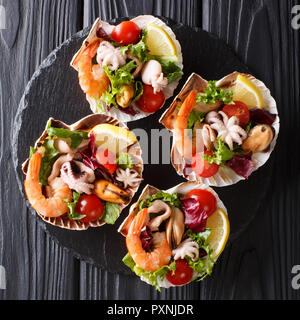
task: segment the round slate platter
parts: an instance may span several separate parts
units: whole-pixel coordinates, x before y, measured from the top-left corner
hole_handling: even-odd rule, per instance
[[[122,213],[115,225],[107,225],[97,228],[90,228],[85,231],[71,231],[53,226],[42,221],[31,207],[26,199],[23,186],[24,176],[21,170],[21,165],[26,159],[29,153],[29,148],[41,134],[50,116],[69,124],[73,123],[90,113],[90,108],[78,83],[77,73],[69,64],[74,54],[80,47],[83,40],[88,34],[88,28],[71,37],[49,55],[34,74],[27,86],[19,106],[12,132],[12,155],[18,183],[22,195],[31,211],[50,235],[63,246],[71,251],[77,257],[87,261],[114,273],[133,274],[121,261],[126,252],[125,239],[116,231],[128,213],[129,205]],[[173,29],[182,47],[183,52],[184,74],[175,93],[176,96],[191,73],[195,72],[208,80],[218,79],[234,71],[249,72],[247,68],[224,43],[207,32],[200,30],[196,31],[181,24],[177,24],[170,20],[160,17]],[[228,210],[231,228],[230,242],[236,239],[245,229],[253,219],[268,188],[272,158],[266,165],[255,172],[247,180],[225,188],[215,188]],[[153,132],[152,142],[157,131],[164,129],[157,121],[172,101],[170,97],[162,110],[146,118],[133,122],[129,122],[128,126],[138,134],[142,128],[149,136],[148,144],[142,143],[143,155],[145,166],[143,176],[144,180],[134,198],[132,203],[136,200],[146,184],[152,185],[160,189],[165,190],[185,181],[182,177],[177,175],[168,158],[167,164],[160,164],[163,159],[159,157],[157,149],[151,151],[151,129],[157,129]],[[167,146],[160,140],[160,150],[166,151]],[[121,18],[109,22],[115,24],[128,18]]]

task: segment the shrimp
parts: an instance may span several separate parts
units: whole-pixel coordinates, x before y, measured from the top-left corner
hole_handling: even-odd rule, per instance
[[[163,266],[168,264],[171,258],[172,252],[167,241],[165,232],[157,232],[153,234],[153,249],[151,252],[147,252],[143,249],[142,244],[140,237],[141,231],[146,224],[148,220],[148,209],[144,208],[136,216],[132,222],[129,229],[126,239],[126,245],[129,253],[136,264],[143,269],[147,271],[155,271]]]
[[[65,199],[71,201],[72,197],[72,193],[70,189],[63,181],[60,177],[55,178],[50,184],[50,188],[52,195],[51,197],[47,198],[43,195],[41,186],[38,181],[39,172],[41,166],[42,156],[39,152],[35,152],[32,156],[29,162],[28,170],[24,184],[27,197],[30,203],[35,210],[40,214],[46,217],[58,217],[63,215],[68,212],[68,208],[67,203],[63,201]]]
[[[174,141],[178,151],[186,159],[191,159],[193,154],[194,155],[196,151],[196,147],[191,137],[189,137],[187,128],[188,118],[196,103],[197,90],[192,90],[182,104],[178,113],[176,117],[174,129]]]
[[[96,41],[91,44],[83,51],[81,56],[79,60],[78,68],[78,72],[79,84],[82,89],[89,97],[97,99],[101,98],[102,94],[108,90],[110,84],[110,80],[102,68],[97,67],[97,65],[93,66],[92,63],[92,58],[95,56],[100,43],[100,41]]]

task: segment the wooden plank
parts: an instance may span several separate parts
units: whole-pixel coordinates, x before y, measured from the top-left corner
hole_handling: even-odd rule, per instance
[[[293,290],[290,283],[292,266],[299,263],[299,220],[297,210],[299,203],[297,196],[299,189],[299,180],[298,149],[290,158],[289,151],[299,144],[299,135],[295,135],[299,122],[299,71],[299,54],[299,31],[295,31],[290,27],[291,19],[291,9],[298,1],[215,1],[203,0],[203,27],[227,43],[250,68],[255,75],[266,83],[277,101],[279,113],[281,117],[281,130],[275,152],[271,158],[273,166],[272,179],[267,196],[261,205],[257,217],[248,230],[230,250],[234,260],[229,261],[224,267],[224,273],[231,273],[235,262],[235,275],[231,274],[226,282],[232,289],[232,293],[221,290],[214,289],[213,298],[231,298],[299,299],[299,291]],[[223,259],[227,259],[228,249]],[[292,135],[294,139],[286,139]]]
[[[82,19],[78,20],[78,12],[81,8],[80,2],[76,3],[72,0],[52,0],[38,1],[38,0],[19,1],[20,9],[19,21],[10,6],[15,7],[15,1],[5,1],[8,25],[16,30],[16,35],[12,34],[10,39],[9,29],[3,30],[0,45],[1,58],[0,117],[1,124],[0,193],[0,204],[1,210],[0,221],[1,231],[0,263],[6,270],[6,290],[0,290],[0,299],[67,299],[76,298],[76,282],[70,281],[73,277],[77,270],[77,262],[68,252],[53,241],[49,237],[33,215],[28,212],[26,205],[20,196],[11,159],[10,141],[13,124],[14,116],[26,85],[35,70],[46,56],[56,47],[78,30],[82,28]]]

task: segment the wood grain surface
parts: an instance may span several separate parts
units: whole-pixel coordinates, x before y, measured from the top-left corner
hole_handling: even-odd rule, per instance
[[[0,31],[0,129],[0,264],[6,269],[6,290],[0,290],[0,299],[182,299],[300,299],[300,291],[291,288],[292,267],[300,263],[300,201],[299,197],[300,187],[298,149],[300,137],[298,133],[300,120],[299,75],[299,31],[291,29],[291,9],[299,2],[294,0],[201,0],[43,0],[0,0],[6,11],[7,29]],[[161,294],[135,277],[112,274],[77,259],[48,236],[29,212],[19,193],[11,159],[11,141],[14,117],[27,83],[34,72],[51,51],[76,32],[89,25],[99,16],[104,20],[124,16],[135,16],[143,13],[164,16],[192,27],[201,28],[212,33],[229,45],[254,74],[268,85],[277,101],[281,122],[281,130],[278,142],[269,164],[272,168],[271,185],[265,198],[261,202],[258,214],[246,231],[232,245],[228,246],[217,263],[212,276],[199,283],[194,283],[181,288],[163,289]]]

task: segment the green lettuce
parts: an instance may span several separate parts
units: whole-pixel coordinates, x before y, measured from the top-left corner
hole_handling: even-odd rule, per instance
[[[104,214],[101,220],[103,220],[108,224],[114,224],[118,218],[120,214],[121,211],[118,204],[116,203],[106,202],[105,205],[104,210]]]
[[[71,147],[72,149],[76,149],[80,144],[83,140],[89,139],[88,132],[84,131],[72,131],[67,129],[61,128],[57,128],[51,127],[51,121],[47,129],[47,132],[50,138],[54,137],[61,138],[70,138],[71,142]]]
[[[74,191],[73,190],[72,196],[72,200],[74,201],[70,201],[66,199],[62,200],[67,203],[69,210],[69,215],[68,215],[70,219],[75,220],[79,220],[85,217],[87,215],[82,215],[78,214],[75,210],[75,208],[78,202],[81,195],[81,194]]]
[[[187,128],[189,129],[193,129],[196,122],[197,121],[199,121],[201,124],[205,119],[206,113],[204,112],[200,112],[193,110],[192,110],[188,118]]]
[[[111,83],[109,90],[102,94],[101,99],[101,101],[106,102],[104,103],[108,106],[114,105],[118,109],[118,105],[116,101],[116,95],[118,94],[122,94],[123,90],[124,90],[124,86],[130,84],[134,82],[134,77],[132,73],[133,71],[137,66],[136,61],[132,60],[122,67],[114,71],[110,70],[109,66],[104,65],[103,68],[104,71],[108,77]]]
[[[142,63],[144,63],[154,58],[154,56],[150,54],[146,44],[147,31],[144,29],[142,31],[142,36],[139,42],[135,44],[130,44],[127,46],[125,46],[120,49],[122,54],[124,55],[127,53],[135,55]]]
[[[211,152],[213,153],[212,157],[211,155],[204,154],[203,157],[206,160],[210,163],[215,163],[219,165],[221,165],[225,163],[226,161],[230,160],[234,156],[235,152],[230,150],[221,139],[220,136],[217,140],[216,148],[215,151]]]
[[[39,175],[39,182],[43,185],[48,185],[48,178],[51,173],[54,162],[56,161],[59,156],[59,151],[55,148],[53,139],[45,139],[42,145],[44,149],[43,157],[42,158],[40,170]],[[31,154],[33,152],[32,148],[31,150]]]
[[[129,168],[129,169],[133,168],[133,162],[132,158],[130,154],[125,152],[121,152],[116,161],[119,167],[123,168],[121,169],[125,169]]]
[[[216,87],[216,81],[208,81],[208,84],[206,89],[205,87],[203,94],[202,92],[197,95],[197,102],[202,102],[206,104],[210,104],[214,103],[218,101],[222,102],[225,104],[234,104],[233,99],[233,92],[231,91],[225,91],[224,89]]]
[[[168,204],[176,207],[181,208],[181,204],[180,199],[181,195],[177,193],[174,193],[172,194],[161,191],[160,191],[155,194],[151,196],[146,199],[140,201],[139,206],[139,210],[150,207],[155,200],[161,200]]]
[[[163,281],[165,278],[168,272],[171,271],[174,273],[176,268],[176,264],[175,261],[172,262],[168,265],[166,265],[157,270],[153,272],[149,271],[147,271],[137,266],[132,258],[129,253],[122,259],[122,260],[124,264],[128,266],[137,276],[142,277],[146,280],[152,285],[156,287],[158,291],[161,291],[161,287],[160,289],[158,282],[159,279]]]
[[[207,252],[207,256],[200,258],[195,261],[194,261],[189,257],[184,258],[188,261],[188,262],[190,266],[197,274],[202,275],[204,276],[199,279],[200,280],[198,281],[203,280],[206,276],[211,274],[212,272],[215,261],[211,258],[212,251],[207,240],[210,234],[211,230],[208,228],[206,228],[205,231],[197,233],[190,230],[187,232],[187,236],[197,243],[199,247],[199,249],[203,249]]]
[[[165,77],[168,79],[168,83],[170,83],[182,77],[183,73],[179,66],[176,65],[173,61],[169,61],[165,62],[164,61],[160,61],[160,62],[162,66],[162,71]]]

